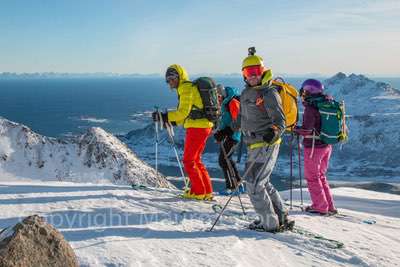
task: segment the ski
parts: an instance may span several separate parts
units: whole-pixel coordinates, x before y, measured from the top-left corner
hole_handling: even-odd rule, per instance
[[[341,213],[331,214],[327,213],[329,214],[323,215],[315,214],[315,216],[324,216],[328,217],[343,218],[349,218],[353,217],[353,216]],[[293,207],[300,209],[303,212],[309,215],[312,215],[312,213],[308,213],[305,211],[305,207],[300,205],[294,204],[292,204],[292,208]],[[284,205],[291,207],[290,203],[285,202]]]
[[[361,223],[371,225],[375,224],[378,222],[374,219],[361,219],[356,217],[352,215],[340,213],[332,214],[321,215],[317,214],[308,213],[304,211],[304,207],[303,207],[299,205],[292,204],[292,206],[298,208],[306,214],[312,216],[320,216],[331,217],[341,219],[348,221]],[[287,206],[290,206],[290,204],[288,203],[283,203]]]
[[[142,190],[151,191],[151,188],[148,187],[144,185],[137,184],[133,184],[131,185],[132,189],[137,190]]]
[[[321,241],[324,243],[326,247],[334,249],[339,249],[344,247],[344,243],[340,241],[332,239],[327,238],[321,235],[310,231],[303,228],[301,228],[297,226],[296,226],[290,231],[293,233],[297,234]]]
[[[289,232],[311,238],[316,239],[323,242],[324,243],[326,247],[330,248],[335,249],[343,248],[345,244],[337,240],[327,238],[321,235],[299,227],[298,226],[294,226],[294,220],[292,225],[291,225],[286,229],[282,231],[278,231],[273,234],[278,234],[282,233]],[[244,216],[242,213],[234,211],[226,210],[224,214],[224,216],[230,216],[235,217],[241,219],[247,219],[248,217],[249,216]],[[212,208],[215,213],[220,213],[222,209],[222,206],[218,204],[213,204]],[[247,225],[244,229],[261,232],[267,232],[263,230],[249,229]]]
[[[324,244],[327,248],[335,249],[339,249],[344,247],[344,243],[340,241],[332,239],[327,238],[321,235],[299,227],[298,226],[294,226],[294,222],[293,225],[292,225],[285,229],[279,230],[273,232],[265,231],[264,229],[260,228],[261,229],[256,228],[252,229],[247,226],[244,228],[253,231],[268,233],[273,234],[283,234],[287,232],[300,235],[311,239],[315,239],[319,241]]]
[[[309,238],[318,240],[323,243],[326,247],[334,249],[339,249],[344,247],[344,243],[340,241],[332,239],[327,238],[321,235],[297,226],[295,226],[295,221],[291,221],[285,228],[279,229],[276,231],[272,231],[270,232],[265,230],[261,228],[251,228],[248,226],[246,226],[246,229],[253,231],[269,233],[276,234],[282,234],[286,232],[290,232],[291,233],[300,235]]]

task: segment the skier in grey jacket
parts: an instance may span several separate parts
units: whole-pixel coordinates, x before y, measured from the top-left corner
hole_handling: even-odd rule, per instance
[[[295,221],[288,221],[287,213],[279,193],[270,182],[270,177],[276,162],[278,156],[281,137],[285,128],[285,117],[280,96],[275,85],[272,84],[272,74],[271,70],[265,68],[261,57],[254,55],[255,50],[249,49],[249,56],[244,59],[242,66],[242,71],[246,85],[241,95],[241,119],[240,123],[244,141],[247,146],[248,154],[246,165],[246,171],[249,174],[244,177],[246,184],[249,197],[259,218],[249,225],[249,229],[273,232],[284,230],[293,226]]]

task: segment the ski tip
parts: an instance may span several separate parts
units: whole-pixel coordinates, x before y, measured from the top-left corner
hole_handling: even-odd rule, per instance
[[[140,190],[149,189],[148,187],[144,185],[133,184],[131,185],[132,189],[136,190]]]

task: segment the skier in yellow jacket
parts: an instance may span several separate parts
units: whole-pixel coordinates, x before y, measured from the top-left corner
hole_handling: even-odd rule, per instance
[[[191,187],[189,191],[184,192],[183,197],[200,200],[211,200],[213,196],[213,191],[210,177],[201,159],[202,154],[204,150],[206,142],[212,131],[213,123],[205,118],[195,119],[191,118],[191,112],[195,109],[203,109],[203,104],[198,89],[189,79],[189,77],[185,69],[179,65],[175,64],[168,67],[165,77],[167,82],[171,89],[176,89],[177,91],[179,102],[176,110],[162,113],[160,119],[158,113],[153,113],[153,120],[157,121],[161,119],[165,122],[168,122],[173,125],[182,125],[186,130],[184,149],[183,162],[185,170],[189,177],[191,183]]]

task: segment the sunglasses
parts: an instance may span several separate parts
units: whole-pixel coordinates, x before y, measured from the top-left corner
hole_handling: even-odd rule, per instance
[[[243,75],[245,78],[249,78],[255,76],[261,76],[264,70],[264,68],[262,66],[258,65],[254,66],[245,67],[242,71]]]

